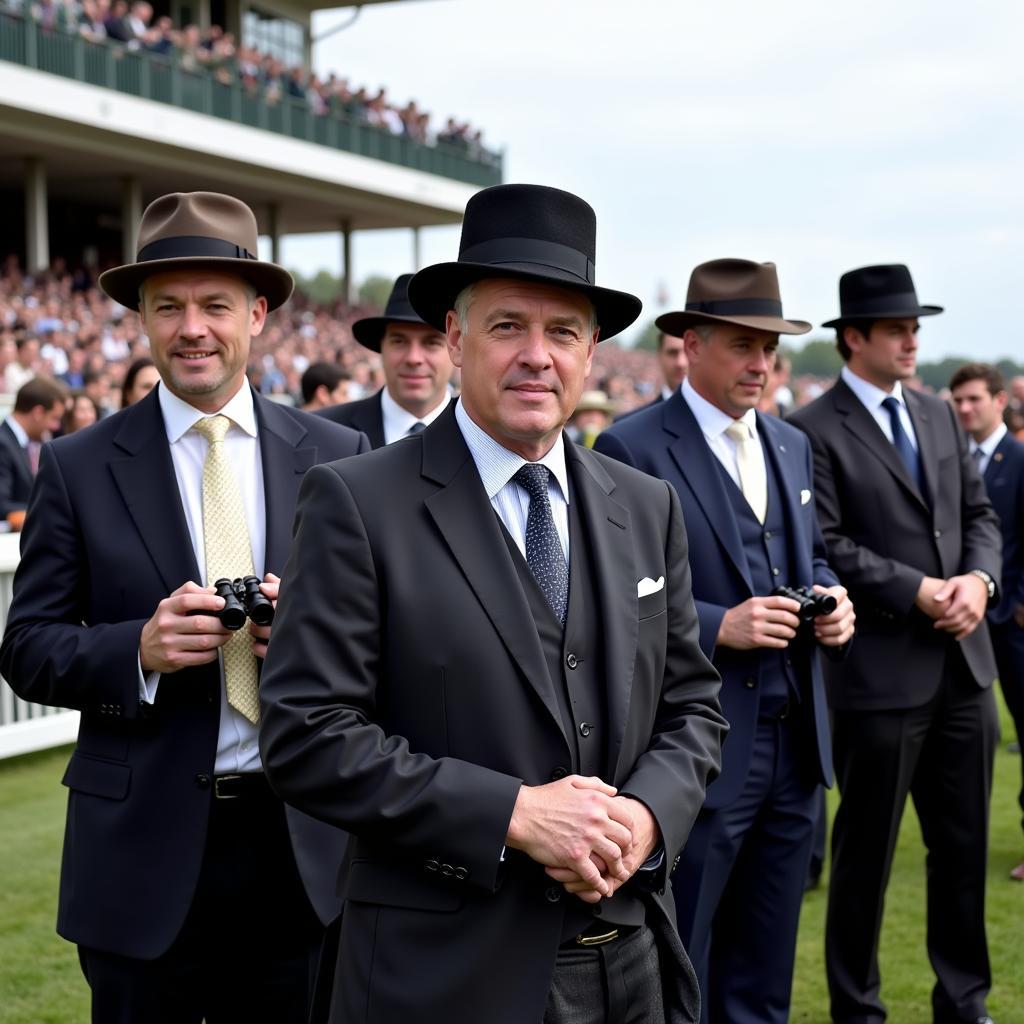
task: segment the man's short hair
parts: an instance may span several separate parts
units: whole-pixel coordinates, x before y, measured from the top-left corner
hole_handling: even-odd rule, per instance
[[[317,362],[310,365],[303,374],[301,380],[301,391],[304,404],[312,401],[318,388],[323,385],[331,393],[340,382],[350,380],[351,376],[343,367],[336,363],[324,362]]]
[[[39,406],[49,410],[59,403],[63,403],[67,391],[61,384],[50,378],[37,376],[24,384],[17,393],[14,407],[14,411],[20,413],[27,413]]]
[[[468,332],[468,320],[469,310],[475,297],[475,284],[470,284],[461,290],[456,297],[453,307],[456,313],[460,328],[463,333]],[[586,299],[589,312],[589,321],[587,325],[588,334],[592,335],[598,328],[596,312],[592,302],[585,296],[581,296]],[[551,282],[552,287],[560,287],[557,282]],[[566,285],[566,290],[573,290],[571,285]]]
[[[994,365],[978,362],[964,364],[951,376],[949,387],[951,392],[964,384],[974,380],[980,380],[984,382],[991,396],[994,396],[1006,390],[1006,384],[1000,371]]]
[[[844,362],[848,362],[852,355],[852,351],[846,343],[844,337],[844,332],[847,327],[851,327],[858,331],[867,340],[876,321],[874,320],[861,320],[859,321],[849,321],[839,324],[836,329],[837,339],[837,348]]]

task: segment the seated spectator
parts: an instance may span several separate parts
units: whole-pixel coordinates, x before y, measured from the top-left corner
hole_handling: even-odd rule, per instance
[[[344,403],[349,400],[348,392],[351,375],[339,364],[320,361],[312,364],[304,371],[301,381],[301,387],[303,404],[301,408],[305,411],[312,412],[335,405]]]
[[[0,520],[5,520],[9,513],[26,509],[38,463],[41,444],[60,428],[64,404],[65,391],[57,382],[43,377],[36,377],[22,386],[17,394],[13,411],[0,426]]]
[[[127,370],[122,384],[121,401],[121,408],[126,408],[134,404],[150,392],[160,379],[152,358],[144,356],[132,361]]]
[[[607,394],[601,390],[589,390],[582,393],[574,411],[565,428],[571,439],[587,448],[592,448],[599,434],[610,425],[618,408],[616,403],[610,400]]]
[[[24,335],[17,340],[17,356],[15,361],[7,366],[5,372],[5,391],[9,393],[17,393],[23,385],[36,376],[40,369],[40,348],[38,339],[31,335]]]
[[[94,401],[83,391],[70,396],[61,421],[61,436],[67,435],[95,424],[100,417],[100,410]]]

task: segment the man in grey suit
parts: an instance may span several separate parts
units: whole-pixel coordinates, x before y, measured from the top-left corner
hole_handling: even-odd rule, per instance
[[[941,313],[941,307],[919,304],[909,270],[898,264],[849,271],[840,281],[841,316],[824,326],[835,328],[845,365],[834,388],[789,418],[809,436],[813,452],[817,508],[831,564],[858,609],[857,636],[845,661],[825,664],[834,723],[833,749],[841,800],[835,822],[826,934],[826,960],[833,1020],[842,1024],[880,1024],[885,1018],[877,953],[886,885],[907,793],[913,797],[928,854],[928,955],[937,976],[932,999],[935,1024],[989,1023],[986,1005],[990,974],[984,923],[988,812],[997,725],[991,686],[997,672],[984,614],[997,597],[1001,569],[999,524],[950,404],[902,385],[915,373],[920,317]]]

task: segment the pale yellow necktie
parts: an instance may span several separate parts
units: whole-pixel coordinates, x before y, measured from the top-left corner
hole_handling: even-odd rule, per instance
[[[211,585],[218,579],[243,577],[254,573],[252,552],[240,489],[227,457],[224,440],[231,421],[222,414],[199,420],[193,428],[209,441],[203,472],[203,526],[207,584]],[[222,648],[225,683],[229,704],[254,723],[259,719],[257,663],[251,648],[251,637],[246,627],[235,633]]]
[[[736,443],[737,465],[741,490],[759,522],[764,524],[767,508],[767,484],[765,464],[763,454],[748,425],[743,420],[735,420],[724,432]]]

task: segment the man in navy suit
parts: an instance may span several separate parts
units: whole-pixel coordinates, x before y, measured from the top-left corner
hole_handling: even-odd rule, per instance
[[[92,994],[93,1019],[104,1024],[198,1024],[202,1020],[306,1024],[324,928],[340,912],[337,883],[346,835],[283,805],[265,779],[257,742],[256,682],[272,626],[250,624],[231,634],[217,616],[226,604],[210,585],[220,576],[257,575],[266,598],[276,600],[301,479],[312,465],[369,450],[365,436],[255,395],[245,379],[251,339],[262,331],[267,313],[287,300],[293,285],[287,270],[256,259],[256,218],[245,204],[229,196],[200,192],[163,196],[148,207],[140,224],[137,262],[105,272],[100,282],[106,293],[127,307],[137,303],[161,381],[146,398],[101,423],[45,446],[27,516],[11,608],[0,654],[3,675],[24,699],[81,711],[78,741],[63,780],[69,791],[57,931],[75,944]]]
[[[671,482],[679,494],[690,539],[690,561],[702,648],[722,674],[721,706],[731,726],[720,778],[712,787],[673,878],[681,937],[691,953],[704,996],[702,1020],[719,1024],[784,1023],[788,1018],[799,909],[813,842],[818,792],[833,779],[827,710],[816,646],[841,649],[853,635],[853,607],[828,565],[814,510],[810,446],[798,430],[756,410],[773,366],[780,333],[804,334],[809,324],[783,319],[774,264],[728,259],[702,264],[692,274],[685,311],[660,316],[658,327],[685,340],[690,372],[677,393],[667,400],[618,423],[598,437],[596,449]],[[801,626],[798,601],[773,594],[778,586],[811,587],[836,599],[836,609]]]
[[[1002,691],[1015,725],[1019,741],[1024,735],[1024,446],[1009,433],[1003,419],[1008,400],[1008,393],[1002,376],[996,367],[981,363],[970,363],[959,368],[950,381],[953,402],[962,427],[969,436],[969,448],[983,476],[989,498],[1000,520],[1003,540],[1003,565],[1000,588],[1000,601],[987,614]],[[1024,862],[1010,871],[1013,880],[1024,881]],[[1023,783],[1019,801],[1024,812],[1024,787]]]
[[[26,509],[31,492],[38,456],[30,455],[33,444],[37,453],[41,442],[59,429],[64,406],[64,389],[57,382],[37,376],[24,384],[17,393],[13,411],[0,426],[0,522],[11,512]]]

